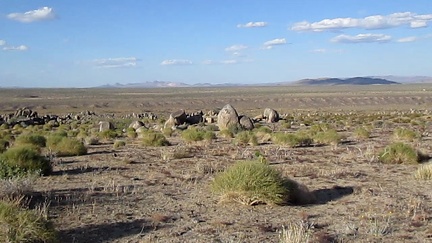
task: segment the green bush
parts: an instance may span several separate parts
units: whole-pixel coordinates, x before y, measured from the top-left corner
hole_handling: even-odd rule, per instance
[[[393,138],[397,140],[412,141],[419,139],[422,136],[416,132],[412,130],[405,128],[396,128],[393,133]]]
[[[43,175],[49,175],[52,171],[52,167],[51,163],[47,158],[43,156],[31,146],[24,146],[14,147],[9,149],[0,155],[0,178],[9,178],[23,175],[29,173],[39,173]]]
[[[21,134],[16,138],[15,143],[17,145],[33,145],[37,147],[41,148],[46,146],[46,142],[47,140],[44,136],[36,134]]]
[[[58,242],[57,234],[53,226],[46,218],[44,214],[41,210],[32,210],[23,208],[20,204],[20,200],[2,200],[0,203],[0,226],[0,237],[3,242],[17,243],[28,242],[44,242],[49,243]]]
[[[48,137],[47,142],[47,147],[54,153],[58,156],[76,156],[83,155],[87,153],[87,149],[83,143],[79,140],[74,138],[64,137],[59,136],[55,135],[56,136],[52,136]]]
[[[417,151],[411,146],[407,144],[405,144],[401,142],[397,142],[389,145],[385,147],[383,151],[379,154],[379,159],[382,163],[395,164],[417,164],[419,161],[419,155]]]
[[[286,145],[290,147],[297,147],[310,146],[312,143],[312,139],[305,134],[301,133],[294,133],[296,134],[290,133],[274,133],[272,137],[272,141],[276,144],[282,145]]]
[[[215,137],[215,136],[214,132],[210,131],[204,131],[204,130],[192,127],[183,131],[181,134],[182,138],[187,142],[193,142],[206,140],[209,141],[213,140]]]
[[[342,137],[337,131],[333,129],[330,129],[325,131],[319,132],[315,135],[314,134],[313,139],[316,143],[320,144],[331,145],[336,145],[340,143],[342,139]]]
[[[169,146],[170,144],[169,142],[163,134],[161,133],[150,130],[149,130],[147,131],[146,131],[141,134],[142,138],[142,141],[143,145],[148,146]]]
[[[104,130],[106,131],[99,132],[99,137],[103,138],[104,139],[108,140],[116,138],[118,134],[117,133],[116,131],[112,130]]]
[[[254,146],[258,145],[258,139],[254,132],[250,131],[243,131],[236,134],[236,135],[233,142],[234,142],[235,145],[250,145]]]
[[[268,165],[257,161],[241,161],[236,163],[223,172],[217,175],[212,183],[212,191],[221,195],[221,201],[233,201],[248,205],[253,205],[262,203],[269,204],[282,204],[287,203],[290,199],[291,190],[294,186],[292,182],[283,178],[279,172]]]

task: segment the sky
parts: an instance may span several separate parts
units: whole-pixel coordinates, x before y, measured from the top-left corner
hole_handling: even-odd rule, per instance
[[[306,78],[396,75],[401,76],[432,76],[432,0],[426,0],[212,0],[109,0],[99,1],[77,0],[0,0],[0,87],[90,87],[119,83],[124,84],[156,81],[181,82],[189,84],[206,83],[228,83],[247,84],[294,81]]]

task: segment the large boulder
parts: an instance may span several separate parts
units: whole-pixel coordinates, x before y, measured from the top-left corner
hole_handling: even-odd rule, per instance
[[[108,121],[100,121],[98,125],[99,125],[99,132],[101,132],[114,129],[114,125],[110,122]]]
[[[265,108],[263,115],[263,117],[267,123],[273,123],[278,122],[280,118],[278,112],[276,110],[269,108]]]
[[[227,129],[231,126],[238,126],[239,124],[239,119],[237,111],[234,108],[234,107],[229,104],[227,104],[222,108],[218,114],[217,123],[219,130],[223,130]]]
[[[167,121],[165,122],[164,127],[165,128],[174,128],[186,122],[187,122],[187,115],[184,110],[181,110],[171,113]]]
[[[250,130],[254,129],[254,124],[251,118],[250,118],[246,116],[242,115],[243,116],[240,116],[239,122],[242,128],[246,130]]]
[[[129,126],[129,128],[134,128],[132,129],[137,130],[139,128],[144,126],[144,123],[140,121],[133,121]]]

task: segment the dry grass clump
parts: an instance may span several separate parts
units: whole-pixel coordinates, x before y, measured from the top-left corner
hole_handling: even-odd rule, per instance
[[[113,148],[118,149],[116,148],[124,147],[126,144],[127,143],[123,140],[116,140],[113,145]]]
[[[239,161],[223,172],[218,174],[215,178],[212,184],[212,190],[216,193],[221,195],[221,201],[231,201],[238,202],[245,205],[268,204],[284,204],[288,202],[294,186],[292,182],[282,177],[281,173],[268,165],[257,161]]]
[[[412,130],[405,128],[396,128],[393,133],[393,137],[395,140],[412,141],[417,140],[421,138],[420,134]]]
[[[364,140],[370,138],[370,131],[364,127],[359,127],[354,130],[354,134],[355,138],[359,139],[360,140]]]
[[[257,137],[254,132],[250,131],[243,131],[236,134],[233,143],[236,145],[250,145],[254,146],[258,145],[258,141]]]
[[[170,144],[170,143],[162,133],[156,132],[151,130],[147,130],[149,131],[146,131],[141,134],[142,138],[142,144],[146,146],[169,146]]]
[[[421,165],[417,170],[414,175],[416,179],[427,180],[432,180],[432,163],[426,163],[428,164]]]
[[[281,230],[279,232],[279,242],[282,243],[307,243],[312,242],[312,233],[303,223],[299,222],[300,223],[290,223],[287,227],[283,226]]]
[[[277,144],[282,145],[286,145],[290,147],[300,147],[309,146],[311,145],[313,140],[306,134],[304,133],[274,133],[272,137],[272,141]]]
[[[383,151],[379,154],[379,159],[382,163],[395,164],[417,164],[419,161],[419,155],[417,151],[410,145],[401,142],[397,142],[389,145],[385,147]]]
[[[0,238],[5,242],[15,243],[28,242],[58,242],[57,234],[51,223],[46,219],[44,211],[42,209],[31,210],[22,207],[21,203],[22,199],[18,200],[4,200],[0,201]]]
[[[41,153],[29,145],[27,146],[13,147],[7,150],[7,151],[0,155],[0,178],[9,178],[17,176],[21,176],[30,173],[39,173],[43,175],[49,175],[52,171],[52,166],[50,161],[45,157],[40,154]]]
[[[28,174],[30,175],[19,177],[15,177],[4,179],[0,179],[0,198],[14,198],[19,197],[23,195],[25,195],[33,191],[33,184],[34,184],[37,177],[37,175],[33,174]]]

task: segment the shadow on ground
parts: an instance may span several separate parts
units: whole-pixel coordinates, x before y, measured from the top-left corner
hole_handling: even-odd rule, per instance
[[[127,222],[117,222],[107,223],[95,225],[87,225],[73,229],[63,230],[59,231],[60,242],[66,243],[89,242],[96,243],[111,242],[118,239],[129,236],[136,235],[136,237],[140,238],[140,236],[151,229],[148,222],[143,219],[138,219],[133,221]]]
[[[355,191],[353,187],[345,187],[335,186],[335,187],[328,189],[319,189],[312,192],[316,199],[316,203],[314,204],[325,204],[331,201],[333,201],[339,199],[343,197],[351,194]]]

